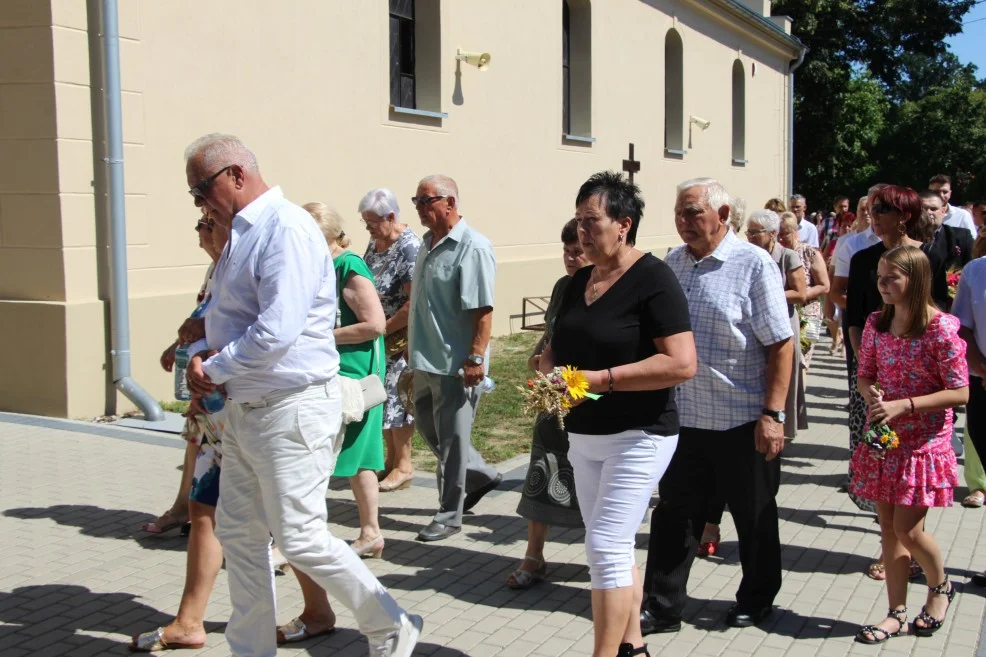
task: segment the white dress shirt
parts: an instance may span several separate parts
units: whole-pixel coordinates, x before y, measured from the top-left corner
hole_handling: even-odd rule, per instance
[[[879,237],[874,234],[871,227],[867,227],[864,231],[857,233],[852,233],[844,235],[837,240],[832,260],[834,264],[834,277],[841,277],[848,278],[851,259],[856,253],[881,241]]]
[[[815,225],[805,219],[801,219],[799,222],[798,234],[799,232],[799,240],[803,243],[816,247],[820,247],[819,240],[818,231]]]
[[[964,228],[970,231],[974,240],[978,232],[977,231],[974,221],[970,213],[963,208],[956,207],[949,204],[947,207],[948,211],[944,217],[943,224],[958,228]]]
[[[780,271],[768,252],[740,239],[730,230],[713,253],[696,262],[685,245],[669,253],[665,260],[676,276],[687,299],[698,363],[695,377],[679,385],[676,398],[681,426],[716,431],[724,431],[759,419],[765,403],[767,388],[767,346],[794,337]]]
[[[963,268],[959,282],[958,290],[951,309],[952,314],[959,319],[961,326],[972,330],[975,338],[976,344],[980,351],[986,354],[986,257],[981,257],[970,262]]]
[[[205,362],[203,369],[215,384],[224,384],[228,398],[236,402],[257,402],[273,392],[328,380],[337,374],[340,362],[333,335],[336,319],[337,295],[334,268],[325,238],[307,211],[285,199],[280,187],[273,187],[242,209],[233,219],[228,243],[214,273],[211,302],[205,315],[206,339],[193,346],[191,354],[207,348],[221,351]]]

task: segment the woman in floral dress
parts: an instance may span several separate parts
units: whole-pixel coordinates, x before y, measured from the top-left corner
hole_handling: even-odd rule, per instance
[[[411,458],[414,429],[414,419],[398,395],[398,380],[408,365],[403,353],[407,343],[407,331],[410,303],[410,292],[415,263],[421,240],[408,226],[399,221],[400,213],[396,198],[389,189],[379,188],[368,191],[358,206],[364,225],[371,238],[364,255],[364,260],[371,269],[386,319],[386,336],[385,340],[387,360],[385,382],[388,397],[384,408],[383,431],[386,448],[384,476],[378,487],[381,492],[389,492],[409,487],[414,477]]]
[[[951,446],[954,407],[964,405],[968,398],[968,374],[964,341],[958,337],[959,323],[955,317],[938,311],[931,299],[931,265],[920,248],[905,245],[885,252],[878,262],[877,279],[884,309],[871,314],[866,321],[858,354],[857,387],[866,404],[868,428],[877,432],[885,424],[898,436],[899,447],[879,449],[864,441],[859,444],[852,455],[852,493],[875,502],[880,524],[889,603],[889,615],[878,624],[861,627],[855,638],[859,643],[880,643],[907,631],[906,596],[912,555],[921,564],[930,585],[926,605],[913,621],[914,631],[920,636],[930,636],[941,627],[955,593],[944,570],[943,557],[932,535],[925,530],[925,518],[930,507],[950,507],[958,480],[956,457]]]

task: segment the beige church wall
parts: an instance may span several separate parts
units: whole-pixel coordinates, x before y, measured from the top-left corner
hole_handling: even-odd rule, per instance
[[[592,4],[591,145],[563,140],[561,124],[561,3],[547,0],[499,0],[495,4],[440,0],[440,110],[449,114],[444,120],[401,118],[389,110],[387,0],[359,2],[300,0],[275,5],[259,0],[243,0],[232,13],[220,2],[129,0],[120,4],[128,252],[133,376],[160,400],[170,398],[171,379],[157,365],[159,354],[191,307],[207,263],[191,228],[199,215],[187,193],[182,154],[186,144],[205,132],[238,133],[257,153],[264,176],[295,201],[325,200],[341,212],[360,254],[368,241],[355,211],[361,197],[370,187],[389,186],[401,202],[404,220],[420,234],[422,229],[409,200],[420,177],[439,171],[455,177],[460,186],[463,215],[494,242],[498,263],[495,333],[518,330],[522,296],[547,294],[562,271],[557,234],[572,212],[578,186],[595,171],[621,168],[631,141],[642,168],[636,177],[647,203],[638,245],[659,255],[679,242],[672,219],[676,183],[687,178],[713,174],[754,208],[786,186],[786,67],[791,55],[716,18],[691,1],[596,0]],[[51,0],[48,89],[36,90],[48,103],[24,101],[24,108],[47,107],[46,113],[18,110],[21,124],[40,123],[50,145],[20,157],[47,157],[39,177],[4,168],[0,177],[0,297],[64,301],[66,361],[60,374],[70,392],[62,393],[61,414],[79,417],[100,414],[107,405],[104,301],[110,280],[102,255],[107,237],[96,218],[103,204],[92,191],[102,174],[92,143],[101,141],[99,108],[93,110],[91,86],[98,87],[92,0]],[[707,131],[694,130],[688,154],[681,160],[664,157],[664,35],[673,25],[680,31],[685,49],[684,121],[696,114],[713,122]],[[745,63],[747,95],[746,167],[731,166],[731,69],[737,55]],[[454,62],[456,48],[492,53],[489,71]],[[32,181],[48,198],[20,200],[8,181]],[[44,215],[38,230],[6,220],[10,213]],[[9,238],[33,245],[33,255],[6,256]],[[33,275],[12,284],[7,274],[27,268]],[[18,204],[46,204],[47,210],[16,209]],[[0,71],[0,100],[6,88]]]
[[[0,355],[4,363],[4,376],[0,377],[0,410],[66,417],[68,393],[65,376],[66,349],[64,304],[43,302],[0,300]]]

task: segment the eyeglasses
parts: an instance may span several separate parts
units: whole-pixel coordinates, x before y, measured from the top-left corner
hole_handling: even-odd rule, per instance
[[[420,197],[416,196],[411,198],[412,204],[416,206],[423,205],[427,206],[439,200],[448,198],[448,196],[443,195],[439,196],[422,196]]]
[[[898,209],[888,204],[882,203],[878,203],[873,205],[871,209],[871,214],[888,214],[897,210]]]
[[[204,198],[206,192],[216,178],[232,167],[234,165],[227,165],[198,184],[188,190],[189,194],[195,198]]]
[[[763,228],[762,229],[750,230],[749,229],[746,231],[748,236],[754,236],[758,235],[762,233],[768,232],[767,229]]]

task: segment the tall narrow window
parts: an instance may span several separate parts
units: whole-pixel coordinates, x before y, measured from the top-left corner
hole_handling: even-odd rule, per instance
[[[415,0],[389,0],[390,64],[390,101],[392,106],[412,109],[416,108],[415,51]]]
[[[589,0],[562,0],[562,20],[563,132],[564,136],[587,138],[591,137],[591,92],[592,88],[591,61],[591,4]]]
[[[570,41],[571,37],[570,22],[570,12],[569,5],[567,0],[562,0],[562,7],[563,11],[562,20],[562,75],[563,97],[563,134],[571,134],[571,80],[570,57],[571,48]]]
[[[683,44],[679,33],[673,28],[666,34],[665,51],[665,146],[666,154],[680,156],[684,154],[683,129],[684,122],[683,107]]]
[[[390,104],[395,108],[439,112],[441,108],[441,0],[389,0],[390,90]]]
[[[742,61],[735,59],[732,70],[732,156],[733,164],[745,164],[745,72]]]

